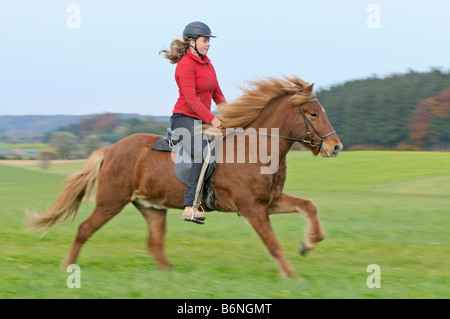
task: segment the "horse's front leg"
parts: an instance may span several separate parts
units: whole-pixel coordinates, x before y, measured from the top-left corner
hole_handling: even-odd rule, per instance
[[[296,212],[304,216],[308,222],[308,226],[304,241],[300,245],[300,251],[303,256],[310,250],[314,248],[320,241],[324,239],[324,232],[318,217],[316,206],[309,200],[301,199],[283,193],[274,201],[273,201],[269,207],[269,214],[273,214],[292,213]]]
[[[281,246],[276,237],[271,225],[266,206],[256,203],[252,203],[248,201],[243,205],[238,205],[238,208],[241,215],[245,217],[260,237],[265,245],[269,253],[277,263],[282,274],[285,276],[293,278],[297,277],[296,273],[291,267],[285,257]]]

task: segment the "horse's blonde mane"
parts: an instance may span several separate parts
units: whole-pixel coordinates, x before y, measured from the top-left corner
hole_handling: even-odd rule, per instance
[[[234,101],[228,104],[218,106],[219,116],[222,122],[224,128],[246,128],[255,120],[264,109],[274,101],[280,98],[290,95],[290,102],[294,104],[299,104],[315,97],[315,93],[311,90],[313,86],[296,76],[285,77],[281,79],[269,77],[249,83],[248,88],[242,88],[243,95]]]

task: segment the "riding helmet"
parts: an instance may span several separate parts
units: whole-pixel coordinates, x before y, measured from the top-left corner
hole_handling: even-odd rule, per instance
[[[189,38],[197,39],[200,35],[201,36],[216,38],[216,36],[213,36],[210,29],[206,24],[202,22],[196,21],[197,22],[192,22],[188,24],[185,28],[183,32],[183,37],[186,42]]]

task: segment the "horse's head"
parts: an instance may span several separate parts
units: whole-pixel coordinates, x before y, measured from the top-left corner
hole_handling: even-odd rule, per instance
[[[319,153],[324,157],[335,157],[343,149],[343,145],[329,121],[324,109],[316,98],[313,92],[313,84],[304,88],[297,94],[292,97],[291,101],[297,109],[299,116],[295,116],[292,125],[293,125],[292,130],[293,135],[302,142],[304,146],[310,149],[314,155],[318,155]]]
[[[224,128],[270,127],[284,129],[279,138],[301,142],[316,155],[320,154],[325,157],[336,157],[343,146],[327,117],[323,108],[315,97],[313,86],[297,77],[293,76],[282,79],[268,78],[250,83],[248,88],[243,89],[244,95],[228,105],[217,106]],[[269,107],[279,102],[290,108],[280,107],[276,110]]]

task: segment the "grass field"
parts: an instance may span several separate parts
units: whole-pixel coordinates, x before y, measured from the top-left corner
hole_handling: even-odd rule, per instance
[[[74,223],[59,226],[41,239],[39,233],[27,233],[24,223],[24,210],[38,209],[42,212],[53,203],[60,189],[58,185],[69,172],[79,168],[82,163],[55,164],[47,171],[42,171],[39,166],[13,167],[0,164],[0,298],[450,298],[450,245],[449,240],[450,218],[450,153],[404,152],[345,152],[334,159],[316,158],[306,152],[291,152],[288,157],[288,178],[284,192],[295,196],[311,199],[318,208],[327,238],[305,257],[298,255],[298,243],[302,240],[306,224],[304,219],[295,214],[271,217],[274,229],[283,246],[287,258],[300,276],[294,280],[281,277],[276,266],[267,254],[260,240],[244,219],[235,214],[209,213],[206,225],[201,226],[181,221],[181,211],[170,211],[168,217],[167,254],[175,269],[170,272],[160,271],[145,250],[147,228],[144,220],[133,206],[127,206],[123,211],[96,233],[82,249],[78,264],[81,269],[81,289],[68,289],[65,283],[69,274],[59,266],[69,251],[79,224],[90,215],[94,204],[83,205]],[[366,271],[370,264],[378,264],[381,271],[381,288],[367,288],[366,281],[370,273]]]
[[[34,144],[23,144],[5,143],[0,143],[0,148],[5,148],[24,149],[32,148],[36,149],[47,148],[49,147],[49,144],[38,143]]]

